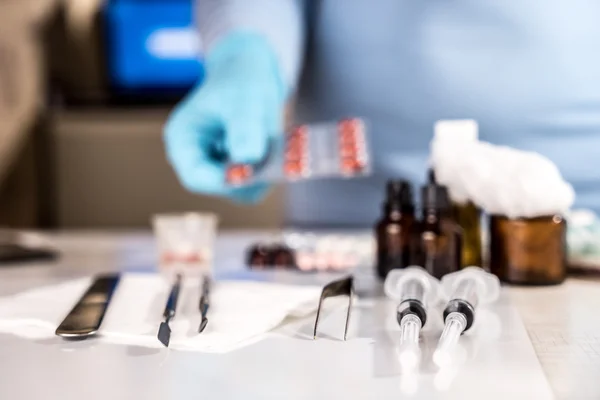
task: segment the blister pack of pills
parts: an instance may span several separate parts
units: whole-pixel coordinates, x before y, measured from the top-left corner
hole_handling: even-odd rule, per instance
[[[317,233],[302,231],[287,231],[269,241],[262,241],[249,247],[246,254],[246,264],[253,269],[295,269],[308,272],[321,271],[333,271],[350,270],[362,266],[372,266],[374,261],[375,246],[374,239],[370,233],[352,234],[326,233]]]
[[[257,164],[231,164],[228,168],[226,174],[227,183],[233,186],[241,186],[255,182],[267,182],[296,181],[305,179],[328,178],[334,177],[347,178],[368,175],[371,170],[371,164],[366,126],[363,120],[358,118],[349,118],[334,122],[296,126],[278,145],[272,143],[266,158]]]

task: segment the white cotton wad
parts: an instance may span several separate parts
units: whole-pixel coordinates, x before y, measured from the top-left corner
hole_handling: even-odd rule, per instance
[[[469,145],[477,142],[478,136],[478,126],[476,121],[472,120],[444,120],[436,122],[434,129],[434,138],[431,144],[431,150],[430,163],[436,174],[436,180],[440,183],[448,186],[449,194],[453,201],[460,203],[464,203],[468,201],[468,195],[463,184],[455,180],[460,176],[460,170],[463,169],[460,162],[469,150]],[[454,184],[451,186],[446,184],[452,180]]]
[[[475,140],[466,141],[461,138],[454,144],[451,139],[451,130],[446,130],[448,134],[436,135],[432,142],[432,158],[431,163],[439,183],[447,186],[452,200],[461,203],[471,201],[489,214],[502,215],[512,218],[530,218],[568,212],[574,201],[576,195],[571,185],[564,180],[555,164],[547,158],[538,153],[501,146]]]

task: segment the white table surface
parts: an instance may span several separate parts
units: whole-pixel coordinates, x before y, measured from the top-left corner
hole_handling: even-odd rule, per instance
[[[272,338],[235,352],[223,355],[171,351],[105,344],[92,340],[81,342],[65,342],[60,340],[32,341],[10,335],[0,335],[0,399],[159,399],[238,398],[251,399],[284,398],[288,399],[373,398],[404,398],[398,391],[397,385],[365,373],[365,368],[351,351],[332,341],[296,341],[292,347],[286,338]],[[570,278],[565,284],[553,287],[533,288],[508,288],[508,295],[519,311],[547,380],[557,399],[600,399],[600,281],[593,278]],[[141,271],[154,269],[153,237],[145,233],[113,233],[79,232],[56,234],[42,238],[63,251],[59,263],[0,268],[0,295],[5,296],[27,289],[101,272],[114,271]],[[244,248],[251,236],[247,233],[223,235],[217,246],[217,270],[224,276],[238,269]],[[482,374],[485,380],[493,380],[495,375],[493,370]],[[320,277],[325,283],[332,277]],[[482,386],[486,382],[473,382]]]

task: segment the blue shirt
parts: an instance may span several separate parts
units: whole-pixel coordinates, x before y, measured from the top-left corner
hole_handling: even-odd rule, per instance
[[[255,1],[251,22],[237,14],[235,5],[244,4],[240,0],[214,1],[229,4],[229,20],[255,27],[271,37],[290,85],[298,83],[297,118],[302,122],[325,121],[347,116],[363,116],[370,122],[375,175],[368,178],[344,181],[334,180],[312,181],[290,185],[287,203],[287,219],[292,224],[369,225],[378,217],[386,179],[406,178],[417,185],[424,181],[434,122],[439,119],[470,118],[478,121],[482,140],[540,152],[553,160],[577,192],[576,205],[600,211],[600,29],[600,2],[593,0],[326,0],[304,3],[295,0]]]

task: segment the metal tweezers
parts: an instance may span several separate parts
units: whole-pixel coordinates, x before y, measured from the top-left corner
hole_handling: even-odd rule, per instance
[[[317,335],[317,329],[321,310],[324,299],[344,295],[348,296],[348,305],[343,339],[346,341],[349,324],[352,303],[353,289],[353,276],[349,276],[332,282],[323,287],[317,311],[314,329],[313,339],[316,339]]]

